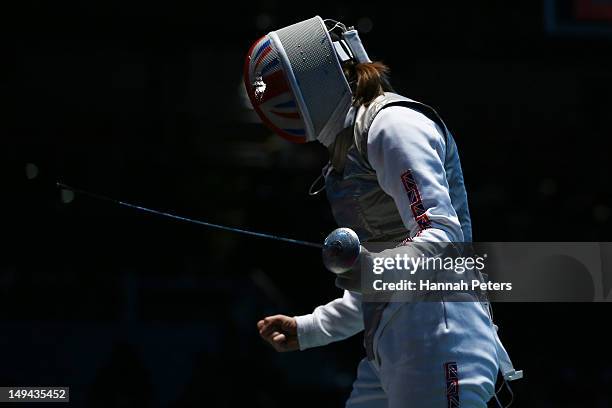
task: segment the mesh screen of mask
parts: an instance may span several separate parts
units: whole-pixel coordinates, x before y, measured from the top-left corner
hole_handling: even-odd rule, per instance
[[[312,121],[316,136],[325,125],[338,105],[350,89],[337,59],[331,43],[328,38],[325,27],[318,16],[310,19],[284,28],[276,32],[288,58]]]

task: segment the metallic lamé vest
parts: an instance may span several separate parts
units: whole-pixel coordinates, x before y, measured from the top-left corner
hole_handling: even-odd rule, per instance
[[[446,152],[444,166],[449,187],[451,200],[460,222],[465,242],[471,242],[471,224],[462,172],[456,145],[450,133],[442,120],[432,108],[426,105],[393,93],[386,93],[377,98],[367,107],[361,106],[356,113],[353,125],[341,133],[332,153],[332,159],[324,171],[326,193],[338,226],[353,228],[366,248],[368,242],[385,242],[398,244],[410,236],[410,231],[405,227],[393,199],[383,191],[378,182],[375,170],[369,164],[367,158],[367,137],[370,127],[376,116],[382,109],[392,106],[404,106],[422,113],[437,124],[443,130],[446,141]]]

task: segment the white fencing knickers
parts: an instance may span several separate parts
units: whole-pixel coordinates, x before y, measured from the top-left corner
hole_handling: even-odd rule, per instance
[[[360,363],[351,394],[346,404],[346,408],[462,408],[485,407],[494,394],[497,375],[499,368],[495,331],[488,312],[480,302],[459,302],[423,301],[411,303],[390,303],[385,310],[374,340],[374,360],[363,359]]]

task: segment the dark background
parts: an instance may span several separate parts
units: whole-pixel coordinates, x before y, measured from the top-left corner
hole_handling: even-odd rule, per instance
[[[453,132],[460,148],[477,241],[611,241],[612,205],[609,120],[612,112],[612,24],[601,15],[577,13],[579,1],[482,2],[404,2],[397,4],[341,2],[173,2],[108,0],[81,2],[22,1],[2,14],[4,76],[0,79],[6,103],[2,122],[0,153],[4,192],[1,198],[0,317],[0,385],[70,385],[72,406],[105,407],[343,406],[362,352],[361,337],[302,353],[276,354],[257,337],[256,320],[271,313],[302,314],[340,294],[315,250],[225,233],[145,214],[56,189],[56,180],[120,199],[205,220],[319,242],[335,227],[324,196],[308,197],[307,190],[326,160],[326,151],[317,144],[296,146],[275,137],[258,124],[246,105],[241,83],[242,62],[250,44],[266,32],[318,14],[358,26],[371,57],[390,64],[393,84],[400,93],[435,106]],[[496,304],[495,311],[500,333],[517,367],[525,370],[526,378],[514,386],[517,407],[612,407],[612,362],[608,333],[610,304]]]

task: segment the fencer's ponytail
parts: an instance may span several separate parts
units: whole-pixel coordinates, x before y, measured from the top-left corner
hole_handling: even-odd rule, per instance
[[[383,62],[374,62],[370,63],[363,63],[347,65],[343,68],[353,91],[353,105],[358,106],[370,104],[374,99],[385,92],[391,92],[393,91],[388,78],[389,69]]]

